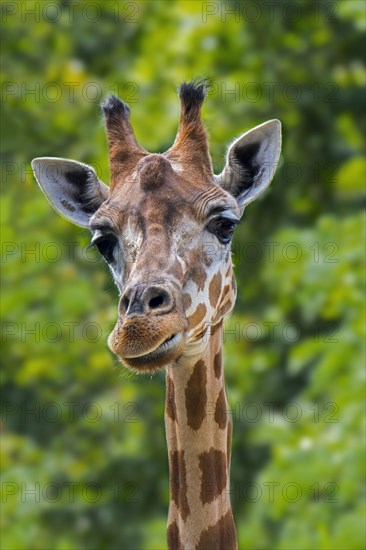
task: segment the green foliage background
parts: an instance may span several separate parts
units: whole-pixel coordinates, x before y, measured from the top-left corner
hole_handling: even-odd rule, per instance
[[[132,377],[126,374],[106,347],[106,338],[116,316],[117,296],[107,269],[95,255],[84,256],[89,233],[57,217],[36,186],[29,165],[35,156],[64,156],[95,165],[102,180],[108,182],[107,148],[98,103],[112,91],[130,103],[137,138],[150,151],[164,151],[174,139],[179,110],[175,87],[183,80],[204,76],[211,78],[212,89],[204,110],[216,172],[222,168],[226,144],[245,130],[272,117],[283,122],[283,162],[267,194],[247,209],[233,246],[239,294],[235,312],[226,324],[225,348],[228,394],[234,417],[232,496],[240,549],[364,549],[363,444],[363,321],[364,157],[363,60],[364,2],[356,0],[337,2],[165,2],[70,2],[2,2],[2,194],[3,288],[2,385],[4,405],[2,451],[4,549],[166,549],[165,528],[168,503],[168,471],[163,420],[164,376]],[[39,488],[39,499],[26,491]]]

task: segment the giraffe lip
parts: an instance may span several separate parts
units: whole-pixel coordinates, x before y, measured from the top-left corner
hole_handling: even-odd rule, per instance
[[[154,350],[142,355],[135,357],[128,358],[128,360],[138,363],[148,363],[161,358],[166,355],[172,351],[182,342],[183,338],[183,333],[175,333],[166,339],[156,348]]]

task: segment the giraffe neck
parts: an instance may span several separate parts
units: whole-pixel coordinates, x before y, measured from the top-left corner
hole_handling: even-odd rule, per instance
[[[170,501],[168,523],[168,550],[211,550],[218,549],[233,550],[237,548],[235,528],[230,503],[230,468],[231,422],[227,410],[227,403],[222,362],[222,322],[213,328],[203,352],[188,358],[183,356],[178,362],[166,368],[166,381],[167,385],[165,417],[170,477]]]

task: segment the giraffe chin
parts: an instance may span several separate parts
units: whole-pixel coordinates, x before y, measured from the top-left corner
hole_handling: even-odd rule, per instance
[[[176,310],[166,315],[135,315],[127,317],[120,316],[113,330],[108,339],[108,345],[111,350],[122,362],[128,368],[136,372],[151,371],[163,368],[172,362],[183,353],[188,325],[186,317]]]
[[[184,333],[178,333],[172,335],[166,339],[154,349],[141,355],[132,357],[126,357],[119,355],[117,356],[127,368],[136,372],[151,371],[162,369],[175,360],[183,353],[184,343]]]

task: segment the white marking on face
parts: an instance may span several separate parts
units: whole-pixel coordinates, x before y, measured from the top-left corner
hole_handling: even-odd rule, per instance
[[[118,245],[115,251],[115,260],[109,267],[112,273],[115,282],[120,292],[122,292],[126,283],[125,278],[128,271],[132,272],[137,261],[138,255],[142,245],[142,240],[143,238],[142,231],[138,229],[131,219],[123,230],[123,234],[118,236]]]
[[[183,170],[180,164],[170,161],[170,164],[173,169],[176,173],[180,174],[184,171]]]

